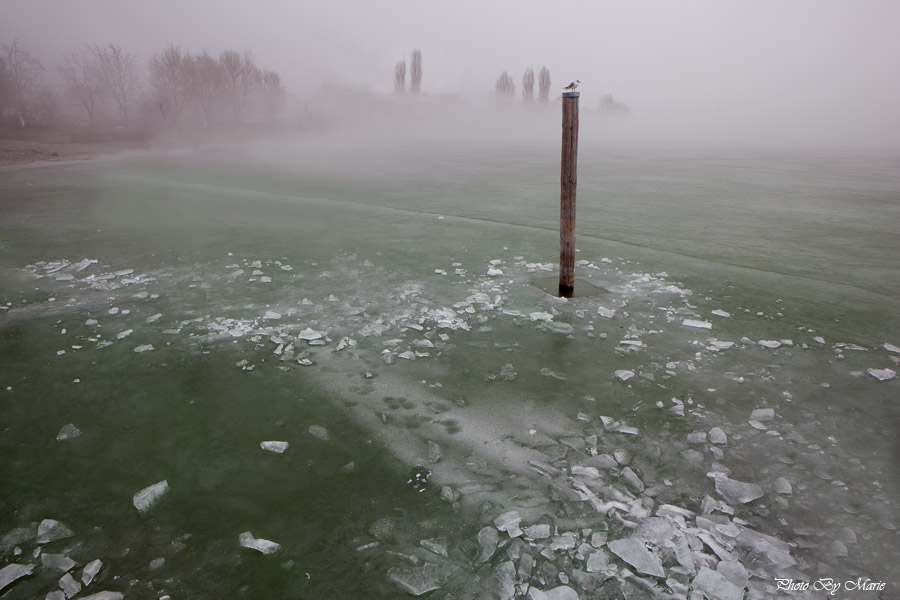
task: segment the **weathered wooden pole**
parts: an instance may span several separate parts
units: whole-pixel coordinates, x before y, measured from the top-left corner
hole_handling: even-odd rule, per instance
[[[576,213],[577,157],[579,118],[579,100],[580,92],[572,91],[562,93],[562,144],[561,167],[560,224],[560,270],[558,296],[567,298],[572,297],[574,290],[575,219]]]

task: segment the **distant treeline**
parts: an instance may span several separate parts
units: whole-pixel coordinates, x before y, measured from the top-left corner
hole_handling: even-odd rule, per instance
[[[0,56],[0,116],[3,126],[9,128],[81,126],[141,128],[176,127],[206,127],[247,122],[274,122],[284,114],[286,94],[278,72],[259,68],[250,52],[224,51],[215,57],[204,50],[195,54],[171,44],[149,59],[145,76],[137,55],[114,45],[89,45],[63,56],[55,67],[60,77],[56,85],[47,83],[46,69],[38,57],[14,40],[2,45]]]

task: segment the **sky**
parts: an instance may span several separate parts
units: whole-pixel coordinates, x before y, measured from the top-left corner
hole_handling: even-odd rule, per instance
[[[430,94],[454,93],[475,101],[488,97],[500,72],[509,71],[520,88],[522,75],[527,67],[549,67],[555,91],[576,78],[582,80],[582,106],[593,107],[607,93],[631,106],[635,115],[659,129],[701,128],[748,133],[755,130],[812,135],[828,131],[832,137],[900,139],[900,2],[893,0],[576,0],[336,0],[325,2],[291,0],[0,0],[0,42],[14,38],[53,65],[61,54],[87,43],[115,43],[140,55],[143,62],[169,42],[193,51],[251,50],[260,66],[279,71],[289,91],[301,97],[315,92],[325,81],[390,91],[394,64],[419,47],[423,57],[423,91]]]

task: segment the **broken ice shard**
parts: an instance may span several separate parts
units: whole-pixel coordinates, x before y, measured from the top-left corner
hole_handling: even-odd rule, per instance
[[[626,381],[632,378],[636,374],[632,371],[623,369],[615,371],[615,376],[621,380]]]
[[[75,534],[71,530],[63,524],[53,519],[44,519],[39,525],[38,529],[37,540],[37,544],[45,544],[71,537]]]
[[[696,328],[711,329],[713,324],[707,321],[703,321],[688,319],[684,319],[682,324],[686,326]]]
[[[70,423],[63,426],[57,434],[56,439],[59,442],[61,442],[77,438],[84,434],[73,424]]]
[[[280,549],[280,544],[261,538],[255,538],[249,530],[239,535],[239,542],[241,547],[257,550],[258,551],[265,555],[271,555],[277,553]]]
[[[880,381],[884,381],[896,378],[897,374],[894,370],[888,368],[880,369],[868,368],[866,372]]]
[[[288,449],[289,443],[285,441],[264,441],[259,444],[264,451],[275,454],[282,454]]]
[[[615,316],[616,310],[603,307],[604,306],[599,306],[596,313],[602,317],[610,319]]]
[[[699,571],[692,583],[692,589],[703,592],[707,598],[714,598],[718,600],[741,600],[743,596],[743,590],[728,580],[725,576],[718,572],[701,566]]]
[[[639,539],[635,538],[626,538],[612,541],[608,543],[609,550],[641,573],[661,577],[665,577],[665,573],[663,569],[662,564],[658,556],[649,551]]]
[[[322,338],[323,334],[308,327],[300,332],[297,337],[299,339],[311,341],[312,340],[317,340]]]
[[[84,586],[90,585],[101,569],[103,565],[102,560],[96,559],[85,565],[82,571],[82,575],[81,579]]]
[[[20,579],[30,575],[33,569],[33,565],[14,564],[10,564],[1,569],[0,570],[0,591],[4,590],[10,585]]]
[[[134,506],[140,513],[144,513],[151,509],[168,491],[168,484],[166,479],[141,490],[134,494],[133,501]]]
[[[426,563],[421,566],[411,567],[393,567],[387,570],[387,579],[401,589],[414,596],[419,596],[428,592],[438,589],[447,583],[456,573],[459,569],[451,565],[441,565]]]
[[[742,504],[750,502],[763,496],[764,492],[759,485],[752,483],[747,483],[733,480],[722,474],[718,474],[715,480],[715,485],[716,491],[730,503],[738,503]]]

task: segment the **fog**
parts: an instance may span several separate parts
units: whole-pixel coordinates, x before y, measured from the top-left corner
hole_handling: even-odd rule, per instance
[[[643,138],[822,144],[837,146],[893,145],[900,136],[900,84],[895,76],[900,40],[896,34],[900,5],[889,0],[858,3],[829,1],[763,2],[566,2],[560,5],[540,1],[431,3],[416,1],[310,3],[267,0],[252,3],[199,0],[188,2],[121,3],[117,0],[45,1],[3,0],[0,36],[5,43],[14,38],[43,59],[49,73],[61,54],[91,43],[115,43],[138,55],[145,70],[148,58],[171,42],[195,53],[205,49],[215,55],[226,49],[250,50],[258,62],[280,72],[288,93],[302,104],[328,84],[386,94],[393,90],[393,66],[419,47],[423,57],[422,95],[455,94],[473,106],[490,103],[496,79],[503,70],[512,74],[519,103],[523,71],[547,65],[552,77],[551,100],[569,80],[581,79],[581,110],[596,109],[600,97],[610,94],[633,109],[632,127]]]

